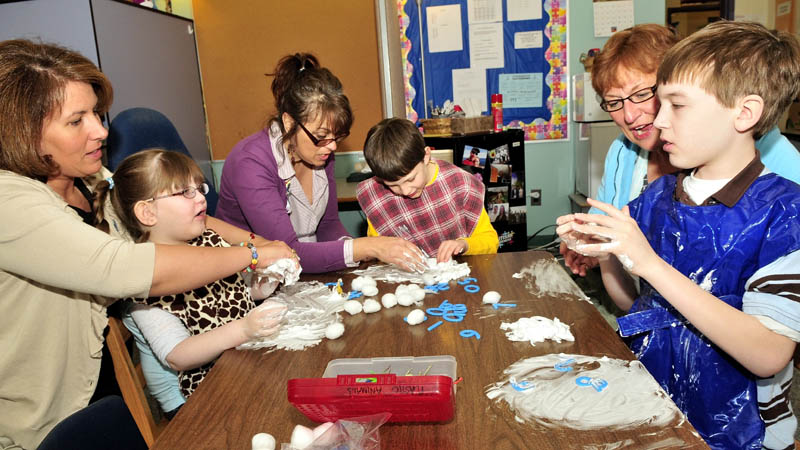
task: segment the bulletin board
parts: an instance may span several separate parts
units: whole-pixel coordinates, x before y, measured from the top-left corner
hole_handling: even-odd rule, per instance
[[[567,0],[421,0],[421,18],[416,0],[397,0],[401,37],[401,47],[407,118],[415,122],[425,117],[425,98],[435,106],[442,106],[446,100],[458,97],[454,92],[464,92],[465,86],[475,88],[481,73],[485,70],[485,114],[490,110],[492,93],[503,93],[503,126],[523,129],[526,140],[555,140],[568,138]],[[541,8],[541,12],[532,14],[530,4]],[[470,49],[470,36],[475,41]],[[477,59],[478,68],[470,60]],[[464,82],[464,74],[472,83]]]

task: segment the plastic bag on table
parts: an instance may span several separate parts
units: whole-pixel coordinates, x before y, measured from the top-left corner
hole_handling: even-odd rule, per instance
[[[312,443],[304,449],[308,450],[381,450],[379,427],[385,423],[391,415],[389,412],[371,415],[337,420],[323,433],[314,439]],[[280,450],[298,450],[290,444],[283,443]]]

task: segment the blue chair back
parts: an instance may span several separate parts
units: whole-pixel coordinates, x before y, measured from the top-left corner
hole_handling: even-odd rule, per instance
[[[115,171],[118,165],[129,155],[151,148],[161,148],[182,153],[192,157],[171,121],[163,114],[153,109],[137,107],[128,109],[121,112],[111,121],[107,141],[107,156],[109,169]],[[206,196],[208,215],[213,216],[218,200],[218,195],[214,186],[213,180],[205,180],[209,187],[209,192]]]

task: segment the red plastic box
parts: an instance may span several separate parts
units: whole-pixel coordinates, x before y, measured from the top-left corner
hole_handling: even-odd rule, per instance
[[[445,355],[432,357],[413,357],[358,359],[338,359],[330,362],[325,374],[331,376],[320,378],[290,379],[288,383],[288,400],[300,411],[310,419],[317,422],[331,422],[341,419],[386,412],[392,413],[389,422],[440,422],[452,419],[455,405],[455,387],[453,383],[456,365],[454,357]],[[365,373],[351,373],[355,370]],[[388,371],[395,373],[374,373]]]

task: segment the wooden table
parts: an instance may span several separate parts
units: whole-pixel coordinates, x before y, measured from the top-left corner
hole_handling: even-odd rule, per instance
[[[430,319],[421,325],[411,327],[402,320],[411,308],[398,306],[372,314],[344,315],[345,334],[337,340],[324,340],[317,346],[301,351],[226,351],[200,386],[156,441],[154,449],[249,449],[252,436],[259,432],[269,432],[279,442],[289,442],[292,430],[296,424],[316,426],[287,401],[287,380],[291,378],[321,377],[328,361],[336,358],[398,356],[453,355],[457,360],[457,375],[463,377],[457,388],[455,416],[449,423],[411,424],[385,424],[379,429],[383,449],[539,449],[606,448],[606,444],[625,443],[624,448],[642,448],[666,440],[681,448],[707,448],[688,423],[667,430],[637,429],[613,432],[597,431],[550,430],[516,422],[513,413],[489,400],[483,392],[486,386],[503,378],[502,371],[511,364],[523,358],[559,352],[633,359],[633,355],[593,306],[572,295],[535,296],[526,290],[526,281],[510,277],[542,257],[557,265],[549,253],[531,251],[460,258],[472,268],[471,276],[477,278],[482,292],[471,294],[454,282],[450,282],[450,290],[425,296],[425,308],[439,305],[444,299],[468,305],[469,311],[463,322],[443,324],[429,333]],[[530,344],[509,341],[498,325],[534,315],[557,317],[570,326],[576,342]],[[517,308],[503,308],[501,315],[489,317],[495,310],[481,304],[482,294],[489,290],[500,291],[503,302],[517,303]],[[303,278],[324,281],[354,278],[348,272]],[[481,339],[459,337],[461,329],[474,329],[480,333]],[[379,282],[380,293],[394,291],[396,285]],[[648,436],[656,430],[658,437]]]

